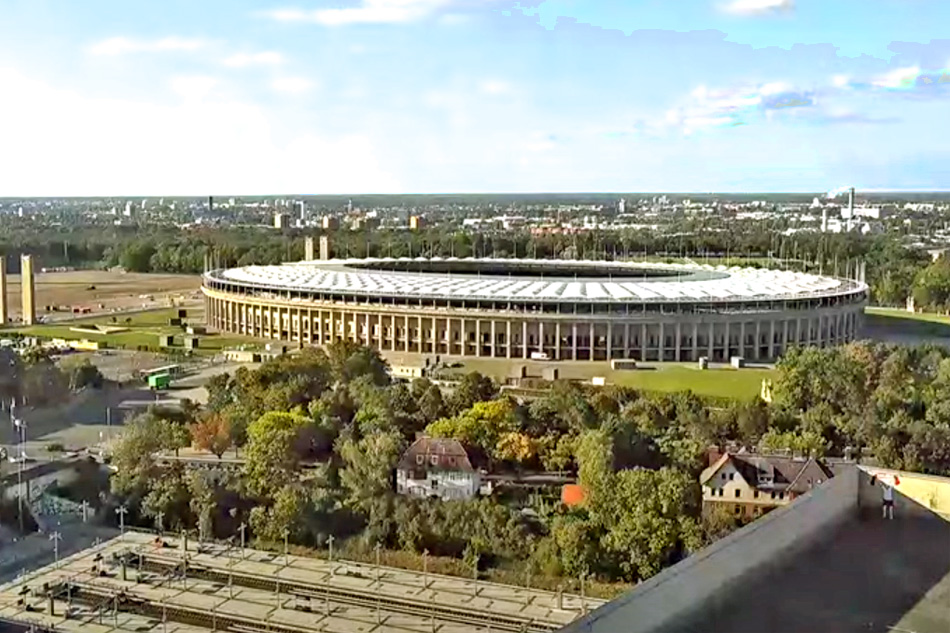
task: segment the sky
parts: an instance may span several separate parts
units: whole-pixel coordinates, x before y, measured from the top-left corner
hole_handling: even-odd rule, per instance
[[[394,193],[591,192],[821,192],[846,185],[865,190],[950,190],[950,2],[943,0],[329,0],[254,1],[250,0],[0,0],[0,196],[263,195]]]

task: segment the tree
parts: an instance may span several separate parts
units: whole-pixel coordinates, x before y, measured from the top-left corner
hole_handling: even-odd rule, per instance
[[[252,509],[250,515],[250,527],[259,538],[265,541],[275,543],[283,541],[285,535],[290,539],[296,539],[302,527],[301,521],[306,509],[306,497],[298,485],[288,484],[278,489],[274,495],[274,502],[269,506],[257,506]]]
[[[327,354],[333,378],[336,383],[347,383],[357,378],[367,376],[374,385],[381,386],[388,385],[390,381],[388,364],[374,348],[366,347],[350,341],[341,340],[331,343],[327,348]]]
[[[470,372],[462,377],[455,387],[450,402],[450,409],[456,413],[472,408],[477,403],[493,400],[498,394],[498,388],[491,379],[477,372]]]
[[[193,444],[196,448],[212,452],[220,459],[232,443],[230,423],[226,416],[220,413],[210,412],[203,416],[195,423],[190,426],[190,430]]]
[[[426,433],[433,437],[448,437],[456,439],[467,446],[480,448],[487,454],[493,456],[500,440],[504,435],[518,430],[512,406],[508,400],[495,400],[487,402],[477,402],[469,409],[453,417],[434,422],[426,428]]]
[[[535,441],[524,433],[514,432],[508,432],[501,434],[494,449],[494,457],[499,460],[523,463],[533,460],[537,455],[537,445]]]
[[[248,426],[248,442],[244,450],[245,459],[244,472],[248,487],[252,494],[265,498],[270,497],[273,493],[296,481],[298,477],[298,467],[301,457],[304,441],[309,442],[307,431],[312,429],[312,420],[298,414],[279,412],[267,412]]]
[[[71,391],[78,391],[86,386],[96,389],[101,388],[104,379],[98,368],[87,358],[81,358],[77,360],[71,359],[62,363],[62,369],[65,370]]]
[[[340,473],[340,481],[346,492],[346,504],[365,513],[369,513],[375,500],[393,495],[392,474],[402,452],[403,444],[402,436],[396,431],[388,431],[365,436],[358,440],[351,437],[341,437],[337,445],[337,452],[343,461],[344,466]]]
[[[112,452],[112,464],[115,470],[112,480],[113,491],[121,495],[142,495],[146,493],[151,482],[161,478],[160,471],[154,460],[154,454],[164,450],[172,450],[179,446],[179,437],[180,426],[156,416],[153,412],[147,412],[134,417],[127,422]]]
[[[214,538],[214,525],[213,520],[216,507],[216,493],[214,484],[210,481],[206,474],[193,469],[187,476],[187,485],[190,498],[189,508],[197,519],[200,534],[207,538]]]

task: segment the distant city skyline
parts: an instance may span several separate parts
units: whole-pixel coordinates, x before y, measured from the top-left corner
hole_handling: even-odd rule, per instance
[[[159,2],[0,0],[0,196],[159,196],[246,195],[644,192],[681,194],[759,192],[818,193],[846,185],[864,192],[950,190],[950,131],[945,121],[950,104],[950,3],[939,0],[627,0],[334,0]]]

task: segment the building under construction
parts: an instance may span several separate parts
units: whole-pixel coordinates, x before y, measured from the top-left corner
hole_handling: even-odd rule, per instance
[[[211,544],[128,531],[121,536],[37,570],[0,587],[0,627],[5,630],[122,633],[197,633],[208,631],[295,633],[365,633],[384,631],[459,633],[470,631],[506,631],[537,632],[557,630],[603,602],[584,597],[340,560],[325,560],[249,549],[229,544]]]

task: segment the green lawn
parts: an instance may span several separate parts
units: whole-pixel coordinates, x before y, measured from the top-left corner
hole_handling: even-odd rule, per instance
[[[950,335],[950,317],[938,314],[910,312],[896,308],[872,307],[865,308],[866,324],[872,328],[877,328],[897,334],[944,337]]]
[[[68,321],[63,323],[42,324],[14,329],[9,331],[29,336],[37,336],[45,339],[62,338],[69,340],[77,340],[86,339],[99,342],[108,347],[116,348],[135,349],[143,345],[153,351],[159,351],[159,335],[174,335],[173,349],[183,350],[184,333],[181,327],[168,325],[169,319],[177,317],[178,308],[160,308],[160,309],[117,315],[114,323],[111,315],[100,315]],[[203,354],[212,354],[226,348],[246,344],[261,343],[256,339],[231,335],[199,335],[199,347],[195,352]],[[71,327],[96,325],[129,327],[129,331],[110,334],[100,334],[72,331]],[[202,309],[188,309],[188,316],[184,322],[191,324],[203,324]]]
[[[609,372],[608,381],[642,390],[668,392],[690,390],[699,395],[743,399],[749,399],[760,393],[762,380],[767,379],[774,380],[776,376],[775,369],[745,368],[738,370],[730,368],[721,368],[702,370],[692,365],[659,365],[654,369],[645,368],[629,371],[621,371]]]
[[[720,367],[702,370],[692,363],[646,363],[636,370],[612,371],[606,361],[549,362],[491,358],[451,358],[446,360],[460,362],[463,366],[449,371],[457,375],[477,371],[502,383],[519,367],[527,365],[529,376],[541,376],[544,368],[557,368],[560,379],[577,380],[589,383],[594,376],[604,377],[607,383],[627,386],[647,391],[669,392],[690,390],[699,395],[718,397],[748,399],[760,393],[762,379],[775,379],[777,373],[774,369],[760,368],[744,368],[740,370]],[[412,359],[403,359],[398,354],[389,361],[394,364],[411,363]]]

